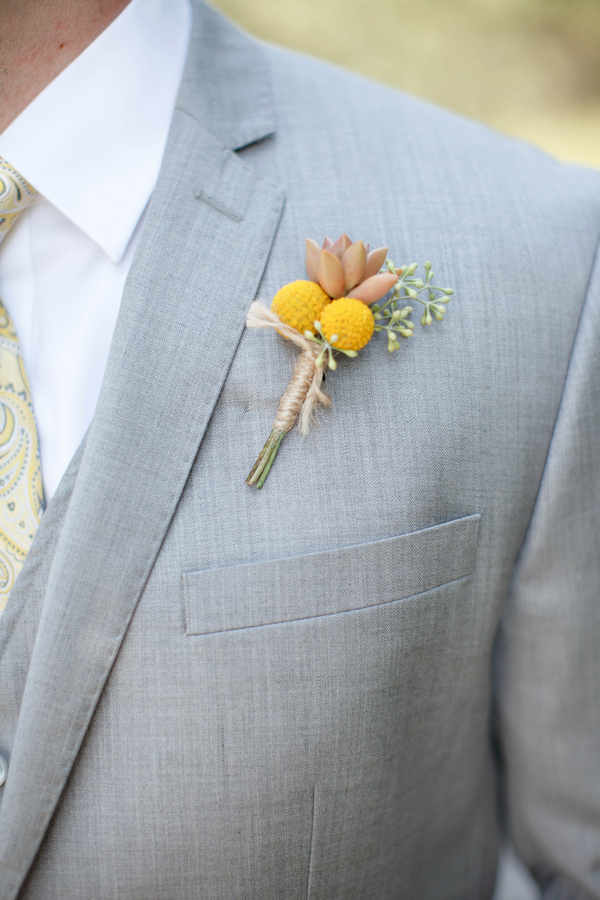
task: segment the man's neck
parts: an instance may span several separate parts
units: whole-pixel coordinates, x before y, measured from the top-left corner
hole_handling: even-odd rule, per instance
[[[2,0],[0,39],[0,133],[2,133],[33,99],[100,35],[128,4],[131,0]]]

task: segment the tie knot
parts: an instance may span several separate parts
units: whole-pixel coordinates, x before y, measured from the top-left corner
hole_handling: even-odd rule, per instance
[[[0,242],[2,241],[18,217],[35,197],[37,192],[19,173],[0,157]]]

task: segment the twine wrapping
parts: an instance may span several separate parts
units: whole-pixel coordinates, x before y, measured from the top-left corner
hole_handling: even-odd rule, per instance
[[[273,432],[284,433],[290,432],[297,420],[302,435],[307,435],[313,414],[318,403],[325,406],[331,405],[331,399],[321,388],[324,375],[324,366],[316,366],[316,359],[320,352],[320,346],[310,341],[295,329],[285,323],[269,308],[258,302],[253,302],[247,316],[246,325],[250,328],[273,328],[297,345],[302,351],[296,365],[290,382],[281,399],[273,426]]]

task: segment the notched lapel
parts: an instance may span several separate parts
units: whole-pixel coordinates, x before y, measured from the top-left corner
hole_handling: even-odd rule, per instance
[[[175,114],[163,165],[148,213],[143,237],[128,279],[98,405],[52,565],[23,700],[0,817],[0,900],[15,898],[43,838],[186,481],[243,330],[247,310],[256,293],[280,219],[284,198],[280,189],[264,181],[187,112],[179,108]]]
[[[178,106],[206,126],[225,147],[235,150],[275,133],[275,118],[267,59],[260,46],[227,23],[219,14],[199,0],[193,0],[194,14],[189,56],[178,99]]]

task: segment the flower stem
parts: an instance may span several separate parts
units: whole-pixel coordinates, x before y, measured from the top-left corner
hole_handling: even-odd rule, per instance
[[[250,485],[254,485],[259,489],[263,486],[282,441],[287,432],[279,429],[273,429],[270,435],[262,449],[252,470],[246,480],[246,484]]]

